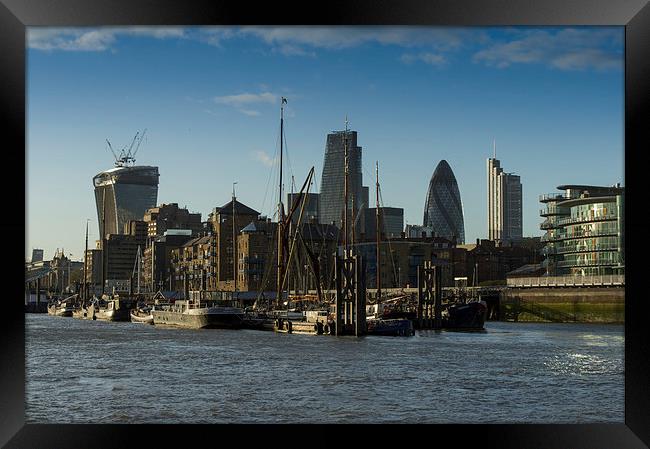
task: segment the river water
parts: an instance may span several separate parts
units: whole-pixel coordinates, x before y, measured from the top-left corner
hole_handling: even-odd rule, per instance
[[[486,322],[486,333],[419,331],[412,337],[343,337],[300,335],[248,330],[186,330],[131,323],[111,323],[50,316],[46,314],[26,314],[26,419],[28,423],[444,423],[624,423],[624,327],[619,325]]]

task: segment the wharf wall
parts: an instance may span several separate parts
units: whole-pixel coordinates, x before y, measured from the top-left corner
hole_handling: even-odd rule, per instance
[[[625,290],[624,286],[613,286],[611,287],[571,287],[537,288],[508,288],[501,291],[498,308],[498,319],[502,321],[559,322],[602,323],[624,323]]]

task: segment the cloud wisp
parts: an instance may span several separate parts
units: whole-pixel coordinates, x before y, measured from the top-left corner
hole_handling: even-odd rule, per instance
[[[272,167],[275,163],[275,159],[269,156],[266,152],[262,151],[255,151],[253,154],[253,158],[257,161],[268,167]]]
[[[119,36],[140,36],[158,39],[175,38],[182,38],[186,37],[185,29],[178,27],[139,27],[83,28],[49,28],[27,27],[27,43],[29,48],[46,51],[60,50],[65,51],[92,51],[99,52],[112,49]]]
[[[545,64],[560,70],[573,70],[594,69],[598,70],[617,69],[622,69],[624,58],[622,51],[622,31],[615,29],[580,29],[570,28],[557,31],[541,30],[537,29],[533,30],[516,31],[508,35],[515,37],[507,41],[496,42],[474,54],[473,61],[500,68],[505,68],[515,64]]]
[[[429,65],[440,67],[447,65],[448,61],[444,55],[432,53],[424,53],[412,54],[408,53],[402,55],[400,59],[403,63],[408,64],[412,64],[416,62],[422,62]]]
[[[214,103],[221,104],[233,107],[240,112],[249,116],[257,116],[261,113],[255,109],[251,109],[252,106],[263,104],[273,104],[279,102],[280,96],[266,91],[258,94],[250,93],[246,93],[214,97]]]
[[[249,26],[239,27],[211,26],[207,27],[112,27],[88,28],[50,28],[28,27],[27,35],[29,48],[46,51],[104,51],[114,49],[120,37],[139,36],[157,39],[184,39],[222,48],[228,41],[247,40],[264,43],[273,52],[289,57],[317,57],[317,51],[333,51],[355,48],[368,44],[397,47],[406,50],[399,59],[404,64],[422,63],[436,67],[448,66],[450,53],[464,51],[473,62],[503,69],[518,64],[542,64],[560,70],[596,70],[623,69],[623,30],[611,27],[562,28],[556,29],[522,27],[499,30],[468,28],[398,26]],[[255,115],[255,109],[245,109],[251,115]]]

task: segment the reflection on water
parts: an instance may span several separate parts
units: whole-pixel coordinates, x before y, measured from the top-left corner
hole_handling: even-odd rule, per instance
[[[342,337],[295,335],[253,331],[165,329],[133,323],[111,323],[56,317],[43,314],[26,314],[26,416],[28,422],[55,423],[226,423],[230,422],[269,423],[409,422],[414,423],[539,423],[624,422],[624,329],[617,325],[546,324],[487,322],[485,333],[419,331],[414,337]]]

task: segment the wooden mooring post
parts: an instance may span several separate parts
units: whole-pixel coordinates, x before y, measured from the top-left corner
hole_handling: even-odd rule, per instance
[[[433,265],[431,261],[425,261],[424,265],[418,266],[417,278],[418,282],[417,322],[418,329],[440,329],[442,324],[441,307],[441,297],[442,293],[441,276],[441,271],[440,267]]]
[[[336,319],[335,330],[336,336],[349,335],[361,336],[366,334],[366,299],[365,276],[365,265],[361,256],[357,255],[353,256],[349,249],[341,259],[338,255],[335,258],[336,309]]]

